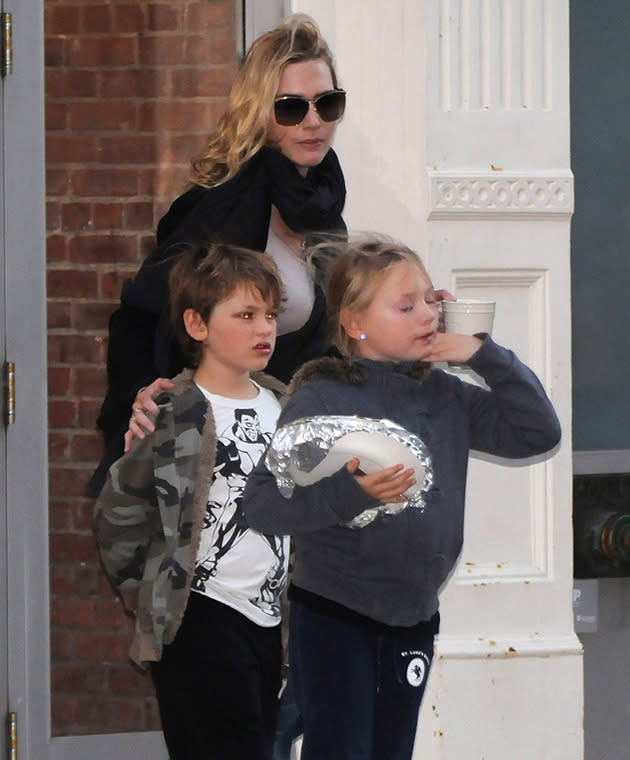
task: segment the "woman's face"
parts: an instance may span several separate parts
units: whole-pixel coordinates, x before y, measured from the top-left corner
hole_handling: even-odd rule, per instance
[[[296,165],[302,175],[306,175],[309,167],[316,166],[323,160],[331,145],[338,122],[325,122],[319,117],[312,102],[306,116],[300,124],[293,126],[284,126],[277,124],[273,115],[269,131],[269,141]],[[276,97],[287,95],[298,95],[309,100],[334,89],[332,75],[327,63],[321,59],[286,64],[282,73]]]

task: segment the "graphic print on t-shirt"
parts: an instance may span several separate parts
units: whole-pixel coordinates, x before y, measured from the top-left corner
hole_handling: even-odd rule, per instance
[[[279,593],[285,576],[285,541],[280,537],[268,536],[249,530],[242,509],[242,497],[247,478],[266,450],[273,433],[261,431],[261,424],[256,408],[235,408],[233,412],[233,422],[218,434],[215,463],[192,586],[194,590],[240,607],[236,600],[240,592],[249,586],[252,578],[258,579],[247,601],[268,616],[279,617]]]

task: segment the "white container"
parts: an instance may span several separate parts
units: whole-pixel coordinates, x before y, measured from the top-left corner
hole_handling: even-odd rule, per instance
[[[474,299],[459,299],[455,301],[442,301],[442,307],[445,331],[449,333],[469,335],[480,333],[491,333],[493,325],[496,302],[492,300]]]

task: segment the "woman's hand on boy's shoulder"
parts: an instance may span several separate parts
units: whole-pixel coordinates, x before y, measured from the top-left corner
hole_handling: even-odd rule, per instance
[[[173,390],[175,386],[171,380],[166,378],[158,378],[149,385],[139,390],[132,405],[132,413],[127,431],[124,437],[124,452],[126,453],[130,450],[131,444],[134,438],[144,439],[148,434],[152,434],[155,430],[155,425],[147,413],[151,414],[155,418],[160,410],[154,400],[163,392]]]
[[[466,363],[476,353],[483,343],[479,337],[449,333],[438,332],[435,337],[431,354],[424,359],[429,362],[447,362]]]

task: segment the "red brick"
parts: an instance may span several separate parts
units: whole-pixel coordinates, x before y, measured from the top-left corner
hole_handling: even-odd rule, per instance
[[[124,211],[124,228],[130,230],[151,230],[155,227],[154,214],[154,204],[151,202],[141,202],[135,203],[131,202],[126,205]]]
[[[72,468],[66,468],[58,466],[51,466],[49,469],[49,488],[51,496],[62,498],[83,496],[86,492],[87,483],[91,474],[91,470]]]
[[[61,207],[59,203],[55,201],[46,203],[46,228],[48,232],[57,231],[60,227],[60,211]]]
[[[73,401],[63,400],[50,400],[48,404],[48,411],[49,423],[52,428],[59,428],[72,427],[76,421],[76,405]]]
[[[74,634],[68,631],[52,630],[50,636],[51,654],[52,660],[71,659],[74,655]]]
[[[209,39],[209,56],[206,63],[219,64],[232,64],[235,68],[235,75],[238,64],[238,52],[235,44],[235,40],[232,33],[226,34],[218,34]]]
[[[68,297],[96,297],[97,289],[97,273],[93,271],[86,271],[62,269],[53,269],[48,271],[47,278],[47,288],[48,296],[53,298]]]
[[[104,668],[97,665],[90,665],[86,663],[56,663],[51,668],[51,684],[53,693],[61,694],[66,693],[73,693],[104,694],[106,685],[106,676]]]
[[[103,98],[140,98],[145,99],[169,96],[171,91],[171,82],[170,71],[163,69],[148,68],[146,69],[123,69],[109,70],[100,72],[101,89]]]
[[[181,9],[176,6],[164,4],[149,4],[147,7],[148,12],[147,17],[147,29],[151,31],[176,31],[180,26],[180,21]]]
[[[96,362],[102,362],[104,358],[103,346],[105,342],[104,337],[97,335],[65,334],[49,335],[48,342],[50,352],[58,363],[73,364],[90,364]]]
[[[92,627],[94,624],[94,613],[95,605],[91,600],[75,598],[71,599],[62,599],[53,597],[50,602],[51,624],[58,625],[85,627]]]
[[[48,448],[49,456],[49,460],[57,462],[61,460],[67,459],[70,452],[70,439],[67,434],[55,432],[54,431],[49,433],[49,444]]]
[[[104,392],[98,395],[98,399],[90,400],[85,400],[83,397],[79,402],[79,427],[86,429],[96,429],[96,422],[104,396]],[[105,371],[103,368],[102,373],[102,386],[106,387],[106,380]],[[88,387],[85,392],[88,394],[92,391]]]
[[[118,597],[111,597],[111,598],[99,600],[95,603],[95,608],[96,626],[100,629],[117,629],[128,624],[128,617],[125,612],[122,603]]]
[[[173,87],[178,96],[188,98],[222,96],[230,89],[234,74],[233,70],[229,67],[214,67],[206,71],[193,68],[181,69],[173,72]]]
[[[46,103],[45,114],[46,130],[62,130],[66,129],[67,121],[67,112],[65,104]]]
[[[69,35],[76,34],[79,30],[79,8],[75,6],[62,4],[54,5],[48,3],[46,10],[46,32],[50,35]]]
[[[112,666],[109,676],[110,687],[114,690],[114,692],[121,695],[136,696],[148,695],[152,691],[150,679],[146,679],[146,674],[138,672],[138,670],[128,665],[124,665]]]
[[[48,236],[46,243],[46,247],[47,263],[54,263],[63,262],[67,257],[66,238],[62,235],[53,235]]]
[[[83,726],[92,726],[93,733],[112,732],[125,732],[130,731],[137,727],[142,719],[142,704],[136,701],[117,699],[111,695],[104,697],[98,697],[78,702],[76,718],[78,723]]]
[[[169,66],[178,65],[184,62],[184,53],[186,42],[186,37],[178,35],[146,35],[139,39],[139,63],[146,65],[150,65]]]
[[[58,68],[48,68],[46,72],[46,95],[48,99],[53,98],[61,98],[65,99],[69,98],[94,97],[97,95],[97,75],[96,71],[78,69]]]
[[[111,130],[122,131],[135,128],[137,124],[137,109],[135,104],[127,102],[104,101],[100,103],[76,102],[67,103],[69,128],[73,130]]]
[[[55,168],[49,168],[46,172],[46,188],[48,196],[64,196],[70,189],[70,172],[65,169]]]
[[[60,696],[53,692],[51,695],[51,715],[53,727],[53,735],[57,736],[71,734],[73,728],[76,724],[76,716],[79,699]]]
[[[112,30],[112,15],[111,8],[108,4],[100,3],[99,4],[87,5],[82,8],[81,19],[81,31],[88,34],[102,34]]]
[[[119,299],[122,286],[126,280],[134,278],[138,267],[130,267],[128,268],[119,270],[114,272],[104,273],[101,277],[101,286],[100,288],[102,296],[106,298]]]
[[[90,433],[88,434],[77,434],[72,437],[71,446],[71,461],[76,462],[97,462],[103,455],[103,441],[102,436],[96,433]]]
[[[136,195],[139,186],[138,171],[131,169],[122,169],[109,168],[105,169],[79,169],[72,172],[72,187],[74,194],[83,197],[92,196],[111,196],[116,197]]]
[[[143,4],[124,4],[122,5],[117,5],[113,7],[113,27],[115,31],[130,34],[144,31],[146,27],[145,15],[147,7]]]
[[[67,328],[71,326],[70,308],[68,302],[55,302],[48,300],[47,317],[47,323],[48,329],[52,329]]]
[[[49,366],[48,371],[48,390],[49,396],[63,396],[68,393],[70,386],[71,372],[70,368],[64,367],[53,367]]]
[[[105,303],[89,301],[72,304],[71,310],[72,318],[72,326],[80,330],[103,331],[104,333],[107,331],[109,320],[112,310],[112,305],[106,301]]]
[[[119,203],[96,203],[93,207],[94,223],[96,230],[102,230],[121,229],[123,226],[123,214],[127,204]]]
[[[63,166],[72,163],[87,164],[97,160],[97,139],[95,135],[84,135],[74,134],[70,135],[53,133],[48,133],[46,139],[46,161],[48,166],[59,164]]]
[[[186,41],[183,64],[197,64],[203,67],[207,67],[213,64],[230,64],[236,66],[237,62],[237,56],[234,39],[232,35],[224,35],[219,34],[210,37],[201,35],[195,36],[190,36]]]
[[[105,663],[125,663],[128,658],[128,651],[130,643],[130,636],[126,635],[88,632],[81,632],[76,634],[76,650],[77,658],[81,660],[90,660]]]
[[[92,205],[88,202],[73,202],[63,204],[61,214],[63,229],[67,231],[76,231],[94,229]]]
[[[186,15],[186,25],[189,30],[198,33],[202,31],[211,32],[217,28],[225,26],[233,28],[235,21],[235,11],[233,2],[219,2],[215,0],[214,2],[194,3],[190,3],[187,8]]]
[[[63,39],[51,36],[46,36],[45,41],[45,66],[61,66],[64,64],[66,56],[66,49],[65,40]]]
[[[123,66],[137,63],[136,39],[129,37],[91,37],[89,38],[76,38],[71,40],[67,54],[68,64],[72,66]]]
[[[127,164],[153,164],[157,162],[158,158],[152,138],[146,136],[124,135],[125,136],[106,137],[101,140],[101,146],[100,159],[102,163]]]
[[[131,261],[135,260],[136,242],[132,236],[112,235],[84,235],[75,237],[70,241],[69,250],[69,257],[70,261],[86,264],[91,263]]]

